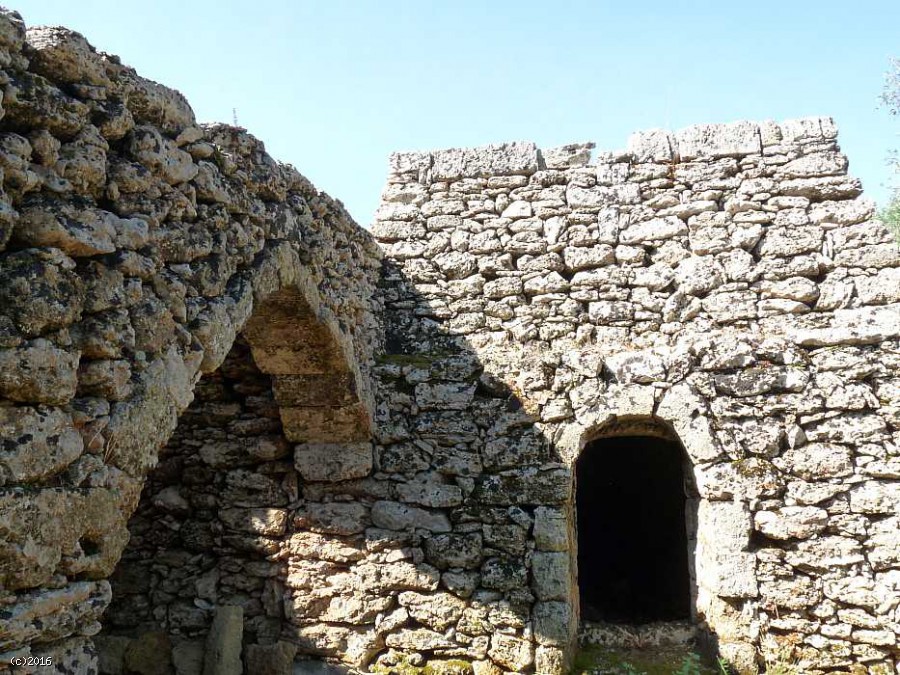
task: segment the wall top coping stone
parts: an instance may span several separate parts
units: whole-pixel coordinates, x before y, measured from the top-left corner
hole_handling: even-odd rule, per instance
[[[764,148],[781,145],[794,145],[833,141],[837,136],[836,125],[831,117],[807,117],[776,122],[769,120],[758,122],[743,120],[729,123],[693,125],[673,132],[661,129],[642,130],[630,135],[624,152],[604,152],[593,162],[628,161],[639,163],[664,163],[762,154]],[[518,141],[467,148],[453,148],[424,151],[395,152],[389,158],[391,174],[422,173],[430,171],[430,181],[440,181],[510,175],[530,175],[542,169],[561,169],[588,165],[591,161],[591,150],[595,147],[593,143],[578,143],[542,150],[532,142]]]

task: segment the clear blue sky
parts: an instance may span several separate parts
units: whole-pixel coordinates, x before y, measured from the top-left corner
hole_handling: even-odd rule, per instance
[[[29,25],[62,24],[84,33],[96,48],[116,54],[145,76],[183,91],[201,121],[231,121],[234,107],[240,124],[262,139],[273,157],[291,163],[323,189],[343,201],[358,221],[368,224],[377,206],[391,151],[475,145],[508,140],[532,140],[542,147],[592,139],[602,149],[622,148],[632,130],[744,119],[780,119],[811,115],[832,115],[839,125],[841,147],[850,157],[850,172],[862,179],[868,196],[882,203],[888,195],[887,149],[900,146],[900,124],[877,106],[890,56],[900,57],[900,0],[795,0],[732,2],[564,0],[343,1],[125,0],[10,0]]]

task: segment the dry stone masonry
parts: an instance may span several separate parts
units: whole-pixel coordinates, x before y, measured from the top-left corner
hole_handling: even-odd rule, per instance
[[[900,251],[847,170],[830,118],[718,125],[636,133],[622,152],[593,152],[592,143],[542,150],[529,143],[393,155],[381,205],[370,233],[293,169],[269,158],[260,142],[236,126],[198,124],[181,94],[148,80],[66,28],[26,28],[17,13],[0,13],[0,170],[0,671],[15,658],[52,657],[52,670],[12,666],[11,673],[315,673],[315,659],[328,659],[349,672],[496,675],[566,673],[580,642],[605,642],[626,629],[594,619],[578,599],[592,571],[578,547],[577,494],[608,489],[578,461],[592,452],[611,463],[623,442],[663,442],[681,454],[691,610],[678,625],[634,627],[698,636],[743,675],[786,660],[805,673],[900,674]],[[643,505],[629,502],[596,518],[625,518]],[[610,541],[599,555],[620,553]]]

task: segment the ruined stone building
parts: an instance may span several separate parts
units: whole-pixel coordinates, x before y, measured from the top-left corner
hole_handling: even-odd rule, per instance
[[[716,125],[636,133],[623,151],[592,153],[589,144],[542,150],[529,143],[394,155],[376,222],[367,231],[290,166],[279,164],[243,128],[198,125],[185,97],[138,74],[66,28],[27,30],[15,12],[0,15],[2,201],[0,215],[0,671],[14,658],[52,657],[53,667],[11,672],[114,673],[214,672],[289,672],[294,657],[326,658],[360,671],[492,674],[566,672],[579,640],[608,640],[618,626],[679,626],[702,637],[740,673],[755,673],[784,654],[804,673],[899,673],[900,612],[900,251],[851,177],[829,118]]]

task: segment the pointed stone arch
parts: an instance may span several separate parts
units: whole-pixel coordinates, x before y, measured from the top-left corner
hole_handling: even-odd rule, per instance
[[[240,334],[249,344],[260,370],[271,376],[285,436],[294,444],[299,472],[304,449],[328,441],[332,448],[367,455],[353,463],[358,477],[371,470],[372,388],[358,361],[352,336],[341,326],[341,320],[323,302],[312,270],[303,264],[295,246],[286,242],[270,242],[249,268],[232,276],[223,295],[210,299],[198,298],[200,308],[179,337],[136,375],[130,397],[111,404],[108,424],[96,432],[100,477],[83,489],[44,488],[32,494],[13,488],[4,497],[5,572],[11,570],[5,581],[8,589],[19,592],[18,603],[11,608],[9,621],[0,633],[0,644],[21,646],[34,636],[43,644],[71,633],[71,624],[86,625],[100,620],[111,599],[109,579],[129,541],[128,523],[139,502],[145,476],[177,426],[181,413],[190,405],[198,380],[220,367]],[[60,571],[71,579],[66,587],[55,591],[42,588]],[[60,605],[65,605],[66,625],[55,626]],[[336,461],[347,460],[336,451],[327,453]]]

